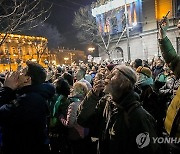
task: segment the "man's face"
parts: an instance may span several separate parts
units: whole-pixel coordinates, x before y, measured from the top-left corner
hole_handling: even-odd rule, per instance
[[[106,70],[105,68],[101,68],[100,71],[100,73],[105,74]]]
[[[120,73],[117,69],[115,69],[106,77],[105,82],[106,86],[105,84],[105,88],[104,92],[107,93],[111,94],[113,98],[114,99],[118,99],[118,96],[119,98],[121,92],[122,92],[123,83],[122,81],[122,77]]]
[[[19,71],[18,80],[18,88],[21,88],[25,86],[25,84],[26,86],[28,82],[29,84],[30,80],[29,79],[30,77],[26,75],[27,73],[28,68],[26,68],[28,67],[24,68]]]
[[[163,65],[161,60],[158,60],[156,64],[156,66],[162,66]]]

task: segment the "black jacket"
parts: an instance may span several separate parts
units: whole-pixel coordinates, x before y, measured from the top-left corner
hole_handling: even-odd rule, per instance
[[[161,149],[159,145],[152,143],[152,137],[157,137],[156,133],[155,122],[151,115],[146,111],[139,105],[138,100],[137,94],[131,92],[125,96],[119,101],[119,105],[113,102],[110,97],[106,96],[102,98],[98,102],[98,99],[91,91],[85,98],[81,104],[79,109],[79,113],[77,121],[79,124],[85,127],[89,127],[92,132],[93,129],[93,135],[95,134],[99,139],[99,146],[100,154],[130,154],[134,153],[143,154],[155,154],[160,153]],[[146,132],[150,138],[150,143],[143,148],[138,148],[138,143],[141,140],[136,141],[137,137],[141,133],[145,134]]]
[[[41,84],[39,85],[35,85],[23,87],[22,89],[15,91],[7,87],[0,88],[0,124],[2,131],[3,149],[4,153],[13,154],[26,154],[43,153],[44,147],[48,144],[47,129],[47,117],[48,113],[47,100],[53,96],[55,91],[54,87],[50,84]]]

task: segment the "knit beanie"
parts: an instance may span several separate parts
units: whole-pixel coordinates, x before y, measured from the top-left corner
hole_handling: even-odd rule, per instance
[[[139,66],[136,70],[136,72],[141,73],[147,76],[148,77],[152,77],[152,73],[150,69],[147,67]]]
[[[136,73],[135,72],[131,67],[123,65],[118,65],[114,68],[118,70],[125,76],[130,80],[133,85],[136,83],[137,79]]]

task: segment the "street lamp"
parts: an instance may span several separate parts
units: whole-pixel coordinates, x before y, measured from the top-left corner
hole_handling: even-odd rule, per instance
[[[130,49],[129,36],[129,30],[128,17],[127,4],[127,0],[124,0],[125,4],[125,13],[126,27],[127,41],[127,49],[128,57],[128,61],[131,61]]]
[[[90,47],[89,46],[88,51],[92,52],[96,49],[94,47]]]

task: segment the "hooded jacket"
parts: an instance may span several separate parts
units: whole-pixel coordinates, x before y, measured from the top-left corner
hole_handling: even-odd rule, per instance
[[[52,85],[47,83],[47,84],[34,85],[26,86],[20,89],[15,91],[7,87],[0,88],[0,125],[2,129],[2,133],[3,151],[4,153],[13,154],[25,154],[43,153],[45,147],[48,143],[47,132],[47,118],[48,114],[47,100],[51,98],[54,94],[55,90]]]

